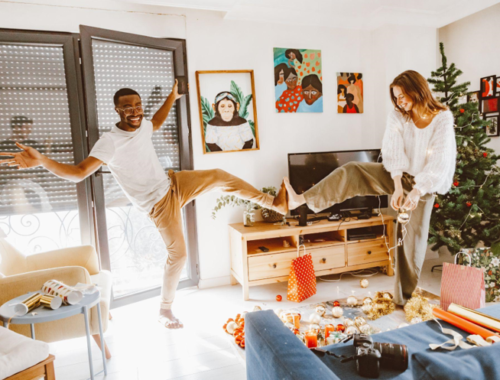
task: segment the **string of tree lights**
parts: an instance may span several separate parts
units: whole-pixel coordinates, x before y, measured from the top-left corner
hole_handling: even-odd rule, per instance
[[[452,254],[456,254],[463,248],[474,248],[481,242],[486,246],[490,246],[498,238],[500,231],[500,169],[497,164],[500,156],[495,154],[494,150],[485,146],[490,140],[486,133],[486,128],[490,122],[482,119],[477,102],[463,101],[464,95],[468,93],[469,82],[457,84],[457,78],[463,73],[452,63],[448,66],[443,43],[440,43],[440,49],[442,60],[442,66],[431,73],[431,78],[427,81],[433,85],[433,91],[442,95],[439,99],[442,103],[448,106],[455,118],[456,141],[457,145],[457,159],[453,185],[450,191],[444,195],[438,195],[435,202],[430,227],[429,242],[432,246],[432,250],[436,250],[443,246],[447,247]]]

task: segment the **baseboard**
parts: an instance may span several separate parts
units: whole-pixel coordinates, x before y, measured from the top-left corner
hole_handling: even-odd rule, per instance
[[[199,289],[204,289],[217,287],[229,285],[231,284],[230,276],[228,275],[229,276],[215,277],[217,278],[202,279],[200,278],[198,285]]]

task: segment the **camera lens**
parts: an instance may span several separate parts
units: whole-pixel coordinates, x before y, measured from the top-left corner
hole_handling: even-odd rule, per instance
[[[406,345],[402,345],[387,343],[383,343],[375,342],[373,344],[373,348],[379,350],[382,356],[381,361],[381,365],[386,368],[389,368],[397,370],[404,371],[408,368],[408,354]]]

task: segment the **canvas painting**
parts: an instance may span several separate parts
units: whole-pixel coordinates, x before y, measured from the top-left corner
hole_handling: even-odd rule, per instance
[[[488,113],[497,112],[499,111],[499,97],[492,97],[494,98],[483,99],[481,102],[481,112],[484,114]]]
[[[500,117],[499,113],[494,115],[486,115],[484,116],[484,120],[490,121],[487,127],[486,128],[486,134],[491,137],[494,137],[499,136],[499,125]]]
[[[234,152],[259,149],[259,141],[253,70],[238,70],[234,71],[197,71],[196,74],[203,148],[204,154],[209,153]]]
[[[323,112],[323,85],[322,62],[321,50],[285,48],[274,48],[274,73],[275,95],[275,108],[277,113],[316,113]]]
[[[363,77],[361,73],[339,72],[341,73],[337,73],[337,95],[338,113],[363,113]]]

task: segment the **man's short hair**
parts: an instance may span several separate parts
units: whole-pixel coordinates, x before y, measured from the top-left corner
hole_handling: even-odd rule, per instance
[[[17,128],[15,127],[20,127],[26,124],[33,124],[33,120],[28,118],[29,117],[18,115],[20,116],[14,116],[11,118],[10,125],[12,129]]]
[[[132,89],[128,88],[121,88],[123,89],[119,89],[115,94],[113,100],[114,100],[114,104],[116,107],[119,103],[119,98],[123,96],[132,95],[136,95],[140,97],[139,93]]]

